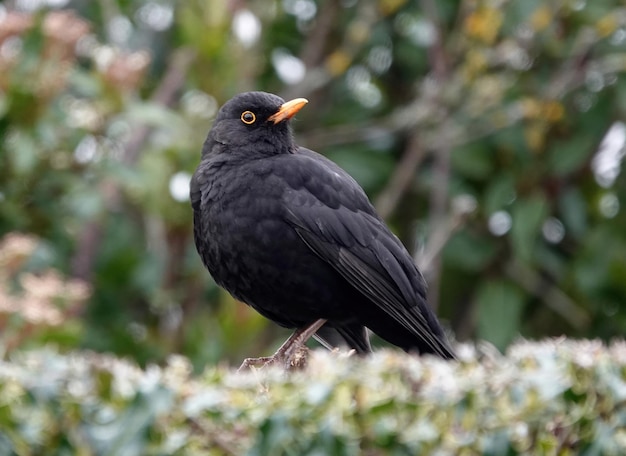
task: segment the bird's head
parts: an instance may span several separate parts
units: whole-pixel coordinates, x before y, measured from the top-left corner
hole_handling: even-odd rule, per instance
[[[248,156],[273,155],[292,152],[295,148],[290,128],[289,121],[308,101],[302,97],[286,102],[278,96],[264,92],[245,92],[234,97],[222,106],[204,145],[203,156],[216,153],[244,154]]]

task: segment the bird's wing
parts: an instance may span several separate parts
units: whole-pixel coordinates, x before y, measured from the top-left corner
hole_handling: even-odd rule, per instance
[[[201,199],[202,195],[201,190],[201,173],[197,171],[192,178],[190,182],[190,200],[193,210],[200,210]]]
[[[426,302],[426,284],[407,251],[376,214],[360,186],[335,164],[319,157],[313,152],[307,151],[298,158],[300,165],[292,167],[291,172],[297,176],[292,178],[294,183],[284,201],[287,211],[287,220],[310,249],[330,265],[349,283],[400,325],[420,339],[434,352],[446,357],[451,357],[450,353],[440,328]],[[297,178],[298,173],[302,174],[301,179]]]

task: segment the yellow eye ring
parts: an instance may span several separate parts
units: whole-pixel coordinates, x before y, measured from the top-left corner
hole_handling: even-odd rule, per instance
[[[242,113],[241,117],[241,121],[246,124],[248,125],[252,124],[256,121],[256,117],[255,114],[250,111],[246,111]]]

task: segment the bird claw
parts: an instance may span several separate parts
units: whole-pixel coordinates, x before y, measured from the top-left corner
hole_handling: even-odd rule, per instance
[[[268,357],[246,358],[242,363],[237,372],[242,372],[248,368],[260,366],[262,368],[269,365],[276,364],[281,365],[288,371],[304,368],[307,364],[308,358],[308,348],[303,345],[296,345],[298,346],[289,347],[289,349],[284,351],[278,351],[273,355]]]
[[[269,357],[247,358],[244,359],[237,372],[241,372],[248,368],[253,367],[259,366],[263,367],[269,364],[276,362],[275,358],[276,357],[273,356]]]
[[[304,345],[309,338],[328,321],[324,319],[318,319],[307,326],[296,330],[281,346],[271,357],[251,358],[246,358],[238,370],[240,372],[249,367],[260,365],[263,367],[269,364],[280,363],[287,371],[291,370],[302,369],[307,365],[308,357],[308,348]]]

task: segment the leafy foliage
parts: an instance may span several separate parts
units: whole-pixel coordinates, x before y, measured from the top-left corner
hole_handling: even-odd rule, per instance
[[[626,91],[626,18],[620,1],[451,0],[411,2],[400,0],[252,2],[192,1],[24,2],[17,0],[0,4],[0,236],[16,233],[32,236],[40,246],[34,260],[12,270],[6,290],[17,293],[29,273],[41,278],[53,270],[58,283],[77,280],[89,290],[88,300],[48,337],[49,327],[37,327],[38,340],[56,340],[63,348],[78,346],[130,356],[141,363],[161,360],[174,351],[191,357],[194,367],[267,351],[283,333],[215,287],[194,251],[186,183],[198,162],[201,145],[219,105],[239,91],[258,89],[311,100],[294,125],[299,142],[336,160],[361,183],[396,232],[413,251],[431,286],[431,301],[459,339],[489,339],[502,349],[519,334],[529,337],[565,334],[606,339],[622,334],[626,323],[626,233],[623,207],[626,189],[619,175],[624,152]],[[18,323],[2,343],[10,350],[28,345],[31,329]]]
[[[172,356],[164,367],[149,366],[143,371],[131,362],[92,353],[75,353],[69,356],[46,350],[19,354],[0,366],[0,426],[3,430],[0,447],[4,454],[79,454],[258,455],[317,454],[340,455],[363,454],[421,454],[436,451],[445,454],[622,454],[625,450],[626,347],[622,342],[606,347],[597,341],[552,340],[539,343],[519,342],[511,346],[506,357],[486,348],[480,352],[470,345],[463,346],[459,363],[383,351],[362,359],[319,351],[312,353],[307,369],[287,375],[279,368],[236,373],[223,367],[211,367],[198,377],[191,375],[192,366],[184,357]]]

